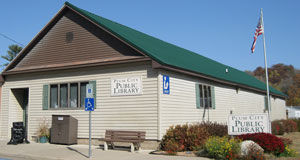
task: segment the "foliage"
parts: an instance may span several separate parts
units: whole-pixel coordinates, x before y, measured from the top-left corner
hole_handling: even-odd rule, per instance
[[[208,132],[209,136],[220,136],[218,137],[228,136],[228,126],[224,124],[220,124],[216,122],[212,123],[214,122],[205,122],[197,124],[201,128],[206,128],[204,129]]]
[[[45,118],[40,121],[38,129],[36,133],[38,137],[46,136],[49,140],[50,133],[49,132],[49,124],[48,122]]]
[[[226,159],[230,160],[234,159],[239,156],[238,155],[240,151],[240,141],[236,139],[230,139],[226,136],[222,137],[211,136],[207,141],[205,145],[205,149],[208,153],[209,156],[218,159]]]
[[[284,130],[286,133],[293,132],[297,132],[298,130],[297,123],[292,120],[282,120],[284,128]]]
[[[289,147],[292,143],[292,139],[291,141],[290,139],[281,137],[280,139],[283,141],[285,147],[284,148],[284,152],[280,153],[280,155],[278,156],[283,157],[296,157],[298,154],[295,150]]]
[[[277,120],[272,122],[272,134],[277,135],[283,135],[285,131],[285,133],[293,132],[297,132],[298,130],[297,122],[293,121],[295,120]]]
[[[287,106],[292,106],[290,105],[296,106],[300,106],[300,77],[299,70],[295,69],[292,65],[276,64],[269,68],[268,69],[269,82],[271,86],[281,91],[289,96],[286,103]],[[264,82],[265,82],[265,69],[261,67],[257,67],[253,72],[249,71],[244,71],[247,73],[254,76],[258,79]]]
[[[280,155],[278,156],[283,157],[296,157],[298,154],[298,152],[297,152],[293,149],[288,146],[290,145],[286,145],[284,151],[285,152],[280,153]]]
[[[288,139],[290,138],[285,138],[281,137],[280,138],[282,141],[284,145],[284,146],[291,145],[292,144],[292,140]]]
[[[263,148],[265,152],[270,153],[272,153],[277,156],[284,151],[284,144],[281,139],[277,137],[274,135],[267,133],[254,133],[250,134],[246,134],[240,135],[237,137],[242,140],[251,140],[258,144]]]
[[[263,151],[258,149],[252,144],[249,148],[247,154],[241,157],[240,158],[240,159],[245,160],[264,160],[267,158],[264,156],[264,152]]]
[[[274,121],[271,123],[272,127],[272,134],[277,135],[283,135],[284,134],[284,130],[282,122],[278,121]]]
[[[296,122],[298,130],[299,133],[300,131],[300,119],[289,119],[291,120],[295,122]]]
[[[7,51],[7,55],[3,56],[1,56],[2,58],[10,62],[14,59],[23,48],[21,46],[15,45],[12,45],[8,46],[9,50]],[[10,63],[6,63],[2,66],[6,66]]]
[[[187,125],[181,125],[171,126],[167,131],[162,140],[160,144],[161,149],[166,151],[171,154],[175,152],[186,151],[194,151],[199,149],[202,148],[205,143],[205,142],[208,137],[209,136],[207,131],[203,128],[202,128],[197,125],[189,125],[185,124]]]

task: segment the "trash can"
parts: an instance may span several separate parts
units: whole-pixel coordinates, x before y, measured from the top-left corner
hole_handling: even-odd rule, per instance
[[[52,115],[52,124],[50,134],[51,143],[60,144],[66,144],[68,145],[73,144],[77,144],[78,126],[78,120],[73,117],[69,115]]]

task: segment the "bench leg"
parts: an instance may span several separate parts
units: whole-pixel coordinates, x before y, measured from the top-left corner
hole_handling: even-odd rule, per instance
[[[108,147],[107,142],[104,142],[104,151],[107,151],[108,149]]]
[[[132,142],[130,146],[131,148],[131,152],[134,152],[134,144]]]
[[[113,150],[114,148],[115,150],[115,146],[113,142],[110,143],[110,144]]]
[[[141,148],[141,147],[140,143],[136,143],[137,148],[138,152]]]

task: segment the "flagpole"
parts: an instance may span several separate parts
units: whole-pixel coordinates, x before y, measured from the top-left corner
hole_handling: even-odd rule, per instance
[[[272,131],[271,126],[272,128],[271,124],[270,111],[271,104],[270,103],[269,88],[268,76],[267,61],[266,51],[265,38],[264,24],[263,17],[263,10],[261,7],[261,15],[262,23],[263,33],[262,31],[263,40],[264,56],[265,67],[266,81],[267,92],[268,108],[268,112],[269,128],[269,133],[273,132]]]

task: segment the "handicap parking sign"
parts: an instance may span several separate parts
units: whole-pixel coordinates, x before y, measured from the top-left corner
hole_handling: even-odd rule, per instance
[[[163,75],[163,94],[170,94],[170,81],[169,76]]]
[[[94,111],[94,98],[85,98],[85,111]]]

